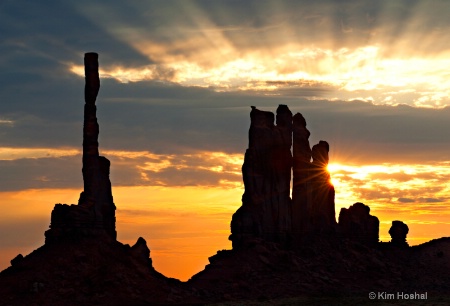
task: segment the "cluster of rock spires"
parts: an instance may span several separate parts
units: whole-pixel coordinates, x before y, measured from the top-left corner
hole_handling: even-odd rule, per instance
[[[260,238],[264,240],[289,245],[296,242],[308,233],[313,232],[334,232],[336,228],[334,212],[334,189],[329,181],[330,177],[326,169],[328,162],[328,155],[329,147],[327,142],[321,141],[311,149],[308,140],[310,133],[306,128],[306,123],[302,115],[298,113],[294,117],[286,105],[280,105],[277,110],[275,126],[273,113],[259,110],[253,107],[250,114],[251,122],[249,133],[249,147],[246,152],[242,169],[245,191],[242,200],[242,205],[232,217],[230,239],[233,244],[233,248],[238,248],[255,238]],[[291,172],[293,172],[293,183],[292,200],[290,196]],[[292,143],[294,148],[292,157],[291,151]]]
[[[322,140],[311,148],[309,142],[310,133],[306,127],[306,121],[300,112],[293,116],[287,105],[279,105],[276,114],[276,126],[273,113],[259,110],[253,106],[250,115],[249,146],[245,153],[244,163],[242,169],[245,191],[242,198],[242,205],[232,217],[230,239],[234,248],[244,247],[256,239],[278,243],[289,248],[299,248],[304,241],[313,239],[318,236],[344,237],[363,243],[373,245],[379,242],[379,221],[377,217],[370,215],[370,208],[362,203],[356,203],[348,209],[342,208],[339,217],[339,223],[336,223],[335,213],[334,190],[327,167],[329,160],[329,144]],[[405,234],[401,237],[393,238],[393,242],[398,246],[406,245],[396,241],[405,240],[407,231],[399,227],[400,221],[394,221],[391,231],[395,235]],[[291,180],[291,172],[293,173],[292,188],[292,200],[290,196]],[[293,146],[293,154],[290,153]]]

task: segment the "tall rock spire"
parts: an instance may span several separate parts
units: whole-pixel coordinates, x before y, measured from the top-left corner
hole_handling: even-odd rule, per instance
[[[98,143],[99,127],[96,115],[96,106],[95,104],[100,85],[98,69],[98,54],[94,53],[86,53],[84,58],[85,70],[85,98],[84,113],[83,136],[83,155],[82,159],[83,167],[82,169],[84,185],[84,191],[80,205],[93,206],[98,202],[99,184],[100,177],[99,168],[99,158]]]
[[[56,204],[52,212],[50,229],[45,233],[46,239],[46,243],[51,243],[68,237],[89,236],[106,236],[115,240],[116,238],[115,223],[115,206],[113,202],[112,192],[109,177],[110,162],[106,157],[99,156],[98,143],[99,127],[96,115],[96,107],[95,103],[100,87],[100,82],[98,68],[98,54],[94,53],[86,53],[84,58],[85,70],[85,103],[84,110],[82,171],[84,184],[84,190],[80,195],[78,205]]]
[[[84,58],[85,70],[85,99],[84,114],[83,137],[83,166],[82,170],[84,185],[84,191],[80,196],[79,205],[89,207],[93,207],[95,218],[96,227],[104,228],[112,237],[116,238],[115,225],[115,206],[113,202],[111,187],[109,177],[110,161],[103,156],[99,156],[98,143],[99,127],[96,115],[96,107],[95,103],[100,87],[100,82],[98,68],[98,53],[86,53]]]
[[[311,152],[309,141],[310,132],[306,127],[306,121],[302,114],[298,113],[293,116],[293,170],[292,203],[292,227],[294,240],[299,240],[302,235],[306,232],[309,222],[309,213],[313,204],[310,189]]]

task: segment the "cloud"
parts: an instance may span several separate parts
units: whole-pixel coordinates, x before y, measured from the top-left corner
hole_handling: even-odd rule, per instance
[[[331,84],[341,99],[350,91],[371,89],[370,96],[380,96],[389,86],[418,88],[425,83],[432,95],[422,91],[416,101],[408,101],[404,95],[394,97],[394,103],[413,103],[418,106],[441,107],[447,104],[448,84],[445,72],[448,68],[448,33],[449,23],[444,13],[448,5],[440,3],[437,7],[425,1],[413,4],[403,1],[393,1],[389,4],[369,1],[324,1],[318,2],[298,1],[249,1],[244,4],[232,2],[178,1],[167,3],[155,1],[147,3],[122,3],[95,4],[79,1],[70,5],[57,4],[48,14],[67,18],[50,18],[44,25],[33,30],[48,33],[44,38],[40,34],[37,39],[46,40],[48,35],[51,43],[36,44],[36,49],[45,54],[44,49],[58,44],[74,51],[70,59],[61,59],[65,64],[81,66],[76,54],[81,54],[88,50],[96,50],[102,54],[102,66],[106,75],[123,81],[150,80],[174,81],[187,86],[214,86],[226,90],[249,87],[260,90],[265,81],[285,81],[306,80]],[[53,24],[61,24],[57,29],[69,28],[69,22],[71,27],[70,35],[67,39],[61,31],[49,27]],[[81,45],[79,36],[93,38]],[[383,103],[386,97],[374,98],[375,103]],[[93,37],[101,38],[97,44]],[[421,41],[419,49],[416,41]],[[71,28],[78,23],[79,27]]]
[[[403,203],[412,203],[417,202],[413,199],[405,198],[398,198],[398,202]]]
[[[140,156],[133,158],[126,157],[127,152],[123,152],[123,157],[118,157],[105,151],[105,155],[109,157],[115,170],[111,170],[111,178],[113,185],[120,186],[167,186],[171,187],[178,186],[219,186],[223,188],[234,188],[242,185],[240,169],[242,162],[242,156],[229,155],[218,152],[200,152],[192,154],[182,155],[158,155],[147,152],[141,152]]]
[[[420,198],[419,197],[418,202],[427,203],[440,203],[447,202],[445,201],[449,199],[437,198]]]
[[[161,209],[157,210],[147,209],[122,209],[118,208],[117,212],[125,218],[129,217],[133,218],[134,217],[148,217],[158,219],[170,219],[175,218],[192,219],[200,217],[215,218],[221,218],[226,220],[229,216],[231,212],[222,212],[198,211],[176,211],[173,209]]]
[[[124,64],[123,59],[127,59],[128,66],[130,63],[149,64],[149,60],[128,46],[114,38],[74,9],[74,4],[69,1],[63,3],[51,0],[45,5],[23,1],[2,1],[2,9],[0,13],[0,27],[5,36],[0,45],[0,50],[5,51],[15,50],[20,52],[13,53],[7,52],[9,60],[0,63],[20,64],[20,67],[26,67],[36,62],[30,55],[55,63],[62,63],[75,60],[85,52],[95,50],[104,53],[103,61],[109,64]]]
[[[301,112],[306,119],[311,134],[310,143],[326,140],[331,144],[331,159],[349,163],[360,162],[370,163],[395,162],[425,162],[446,160],[450,145],[450,138],[446,131],[450,129],[449,117],[450,107],[438,110],[428,109],[419,109],[402,105],[396,106],[378,106],[363,102],[353,102],[310,100],[300,97],[270,96],[254,93],[218,93],[208,89],[185,87],[173,84],[162,84],[155,82],[142,82],[123,84],[110,80],[103,80],[98,100],[98,118],[100,126],[100,148],[131,151],[148,150],[156,153],[175,154],[197,151],[221,151],[229,153],[243,153],[247,145],[247,132],[250,124],[249,117],[250,106],[255,105],[261,109],[275,111],[278,104],[287,104],[293,112]],[[3,146],[16,147],[70,147],[79,149],[81,144],[83,101],[82,94],[84,85],[81,78],[56,87],[56,92],[52,90],[54,83],[46,86],[48,96],[33,96],[33,92],[24,91],[22,97],[3,95],[7,101],[21,100],[23,105],[13,103],[0,106],[3,116],[15,125],[0,125],[0,142]],[[64,92],[68,85],[68,92],[77,92],[64,98]],[[32,107],[25,107],[26,101],[33,101]]]
[[[100,153],[105,156],[111,161],[110,178],[113,186],[166,186],[170,187],[181,186],[219,186],[223,188],[231,188],[240,187],[242,183],[240,168],[242,164],[242,156],[230,155],[220,152],[198,152],[194,154],[176,155],[155,154],[145,151],[138,152],[122,151],[105,151]],[[14,191],[26,189],[63,188],[82,188],[82,163],[80,154],[73,155],[74,151],[54,150],[48,150],[49,154],[53,154],[57,156],[42,157],[42,149],[31,149],[27,150],[19,150],[15,155],[7,155],[0,162],[0,191]],[[23,158],[28,155],[37,157],[31,158]],[[6,152],[1,152],[0,157]]]
[[[359,201],[367,204],[379,211],[391,213],[395,211],[399,213],[412,214],[435,215],[444,210],[450,204],[450,199],[447,186],[449,178],[450,170],[447,163],[438,163],[436,164],[414,164],[404,165],[400,164],[368,165],[355,166],[343,165],[331,165],[330,168],[332,181],[335,186],[337,207],[347,207],[349,201]]]
[[[0,170],[1,191],[7,191],[27,189],[55,188],[82,187],[82,180],[80,162],[81,156],[69,156],[71,157],[50,158],[28,159],[6,160],[0,160]]]
[[[152,171],[144,171],[145,179],[146,182],[151,185],[172,186],[216,186],[221,185],[221,181],[225,181],[234,182],[239,181],[240,177],[239,175],[216,172],[194,168],[190,169],[177,169],[173,167],[170,167],[158,172]],[[231,186],[235,188],[235,185]]]
[[[321,139],[330,141],[332,158],[385,161],[400,160],[408,161],[420,159],[424,161],[446,159],[450,139],[445,131],[449,129],[449,109],[433,110],[420,109],[404,106],[377,106],[361,102],[332,102],[316,100],[312,101],[296,97],[266,96],[256,93],[217,93],[209,89],[183,87],[173,84],[164,84],[153,82],[143,82],[123,84],[110,80],[103,80],[98,100],[98,115],[100,126],[100,147],[124,150],[148,150],[165,153],[194,150],[205,150],[241,153],[246,147],[250,105],[255,105],[262,109],[274,110],[279,103],[287,104],[295,112],[299,111],[305,116],[310,130],[312,144]],[[84,85],[82,79],[75,78],[71,81],[48,84],[41,89],[47,93],[43,97],[27,91],[19,91],[19,96],[11,93],[3,95],[4,101],[21,101],[0,106],[5,117],[14,122],[14,126],[0,125],[0,140],[3,146],[65,146],[80,147],[83,101],[82,94]],[[308,94],[309,88],[298,88],[299,94]],[[31,102],[31,107],[25,106]]]

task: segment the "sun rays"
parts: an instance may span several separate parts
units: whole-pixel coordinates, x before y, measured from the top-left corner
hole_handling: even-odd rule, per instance
[[[399,5],[382,5],[380,10],[374,12],[371,7],[344,5],[345,10],[331,2],[316,6],[287,4],[282,1],[267,1],[251,8],[254,17],[246,22],[237,18],[242,15],[251,10],[245,6],[239,14],[224,4],[205,4],[198,1],[181,1],[179,6],[161,5],[157,8],[167,14],[168,18],[162,19],[152,5],[129,5],[128,9],[147,17],[129,21],[119,11],[101,6],[88,10],[79,9],[89,18],[119,40],[125,43],[149,59],[149,66],[103,66],[102,76],[116,79],[121,82],[133,82],[154,80],[177,83],[186,86],[211,87],[218,91],[232,91],[241,90],[283,95],[291,88],[298,88],[303,84],[326,86],[329,91],[317,93],[309,98],[314,98],[369,101],[376,104],[407,104],[418,107],[440,108],[448,105],[450,83],[447,72],[450,68],[449,51],[442,39],[446,25],[430,19],[430,11],[440,13],[422,2],[414,7],[403,7]],[[68,62],[70,71],[81,76],[83,72],[82,67]],[[423,25],[430,25],[431,30],[425,32]]]

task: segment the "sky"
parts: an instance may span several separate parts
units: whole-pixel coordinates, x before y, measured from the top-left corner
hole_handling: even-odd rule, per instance
[[[139,236],[146,239],[156,269],[166,275],[184,280],[203,269],[216,250],[231,249],[229,224],[232,215],[241,204],[243,189],[241,171],[250,121],[249,115],[252,104],[262,110],[275,111],[279,104],[286,104],[295,113],[302,112],[311,133],[310,145],[324,139],[330,143],[330,173],[336,189],[336,219],[341,208],[360,202],[366,203],[380,220],[380,241],[390,241],[388,231],[393,220],[403,220],[409,227],[408,241],[412,246],[450,234],[450,71],[450,2],[437,0],[371,1],[241,0],[55,1],[0,0],[0,199],[0,269],[6,268],[18,253],[27,254],[44,243],[44,231],[49,227],[51,210],[56,203],[76,204],[82,188],[81,155],[84,94],[83,55],[87,52],[99,52],[101,87],[97,98],[100,153],[111,161],[111,175],[119,241],[133,245]]]

